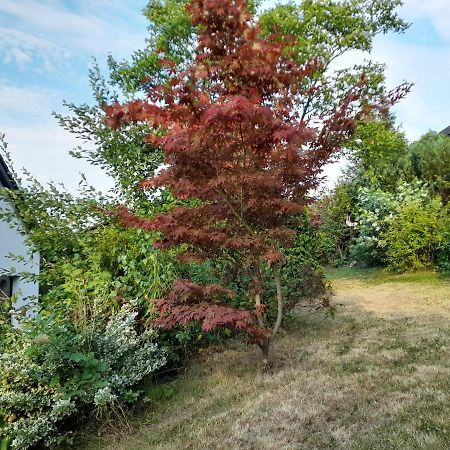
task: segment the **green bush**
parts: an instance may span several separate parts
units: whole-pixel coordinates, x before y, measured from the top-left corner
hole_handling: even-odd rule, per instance
[[[432,192],[441,196],[445,204],[450,200],[450,138],[444,134],[433,132],[428,132],[417,141],[411,144],[409,150],[413,171],[417,177],[425,182],[429,185]]]
[[[398,186],[395,192],[391,193],[369,187],[360,189],[358,195],[356,216],[357,222],[357,236],[350,248],[350,255],[357,263],[370,266],[384,265],[387,263],[394,270],[408,270],[408,264],[413,260],[407,259],[402,269],[396,267],[396,260],[401,258],[402,247],[408,259],[410,255],[406,242],[401,235],[401,225],[396,225],[397,216],[402,222],[404,215],[409,213],[403,209],[405,205],[416,205],[417,211],[429,209],[433,210],[439,202],[432,199],[426,186],[420,182],[414,183],[403,183]],[[409,269],[417,269],[418,260]],[[412,233],[412,227],[408,225],[408,229]],[[413,235],[408,238],[414,239]],[[391,227],[394,228],[391,234]],[[413,244],[415,249],[417,244]],[[417,230],[418,235],[421,232]]]
[[[357,227],[357,235],[354,241],[350,247],[350,255],[352,259],[360,265],[375,266],[384,264],[386,250],[385,243],[380,237],[383,232],[388,228],[388,219],[395,213],[397,205],[394,195],[380,190],[381,189],[361,188],[358,193],[357,207],[356,211]]]
[[[336,267],[347,264],[349,256],[349,247],[354,233],[352,228],[348,226],[347,220],[354,220],[354,212],[356,200],[356,187],[351,183],[343,183],[336,187],[332,193],[321,198],[313,207],[313,213],[318,216],[319,227],[316,242],[318,246],[318,254],[321,261],[325,264]]]
[[[426,268],[432,265],[434,258],[434,247],[435,235],[439,225],[439,215],[441,208],[441,203],[439,199],[435,199],[427,204],[424,204],[418,200],[411,200],[400,207],[395,216],[388,221],[389,226],[385,232],[381,234],[381,239],[385,242],[386,252],[386,261],[389,269],[396,272],[401,272]]]
[[[291,246],[284,248],[285,261],[283,264],[281,273],[283,284],[285,290],[284,295],[287,310],[292,307],[300,300],[305,299],[311,299],[325,294],[328,289],[320,262],[320,235],[317,228],[311,224],[311,213],[309,210],[296,218],[295,229],[297,233]]]
[[[450,273],[450,213],[449,215],[450,204],[447,204],[446,207],[441,210],[438,229],[435,236],[435,240],[436,264],[438,269],[442,272],[446,273]]]
[[[38,444],[49,447],[70,441],[70,432],[74,422],[91,412],[97,414],[120,413],[124,404],[134,402],[140,394],[138,384],[147,376],[162,367],[166,362],[166,351],[157,345],[155,332],[142,327],[138,308],[126,303],[106,320],[101,302],[87,313],[84,323],[75,323],[69,318],[64,320],[51,314],[43,314],[23,325],[23,329],[15,332],[16,343],[0,356],[1,371],[0,376],[0,440],[9,441],[12,449],[28,449]]]
[[[301,300],[315,298],[327,293],[328,289],[319,259],[319,236],[317,230],[310,222],[309,212],[305,212],[292,218],[291,228],[297,232],[291,244],[282,249],[285,258],[280,268],[283,289],[284,307],[287,312],[291,309]],[[185,266],[181,275],[199,283],[217,283],[230,289],[236,293],[236,297],[230,302],[234,307],[251,310],[254,308],[254,298],[250,295],[255,278],[254,268],[244,267],[230,254],[224,254],[222,258],[217,258],[213,261],[199,264],[190,264]],[[277,307],[275,296],[276,289],[270,267],[260,263],[260,275],[263,282],[263,289],[262,296],[267,307],[265,313],[270,322],[271,318],[275,319]]]

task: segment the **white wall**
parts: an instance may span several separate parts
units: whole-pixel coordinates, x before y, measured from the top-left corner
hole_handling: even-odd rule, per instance
[[[9,224],[0,220],[0,269],[10,270],[14,266],[16,273],[25,272],[29,272],[35,274],[39,274],[39,254],[30,255],[30,250],[25,241],[25,237],[18,232],[19,225],[11,229]],[[25,306],[29,308],[29,315],[34,313],[32,305],[27,297],[38,295],[38,283],[32,282],[28,280],[23,280],[19,278],[15,278],[13,284],[13,293],[19,293],[18,298],[13,307],[18,310]],[[22,262],[17,262],[7,257],[9,253],[22,256],[26,259]],[[0,199],[0,208],[11,208],[8,204]]]

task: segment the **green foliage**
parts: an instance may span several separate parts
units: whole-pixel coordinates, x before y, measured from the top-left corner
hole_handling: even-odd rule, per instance
[[[442,206],[440,199],[434,199],[425,203],[419,199],[411,199],[402,204],[394,217],[388,219],[388,228],[380,237],[384,242],[386,249],[386,261],[389,269],[395,272],[402,272],[410,270],[415,270],[427,268],[432,264],[434,257],[434,237],[439,224],[439,214]]]
[[[90,83],[96,102],[92,107],[86,104],[78,106],[72,103],[64,103],[70,114],[54,114],[62,128],[75,135],[83,142],[83,146],[79,146],[70,153],[73,157],[86,160],[91,164],[98,166],[115,181],[115,189],[114,193],[117,199],[134,204],[137,208],[144,206],[148,208],[147,196],[138,186],[138,182],[145,178],[150,177],[161,163],[162,157],[161,153],[143,139],[148,133],[148,127],[143,124],[127,127],[119,132],[105,126],[102,108],[104,104],[116,101],[119,97],[112,82],[107,82],[100,72],[97,63],[90,70]],[[167,193],[163,193],[152,202],[152,209],[157,208],[167,200]]]
[[[395,9],[401,4],[401,0],[346,0],[339,2],[331,0],[303,0],[295,3],[280,4],[263,13],[260,17],[260,22],[264,30],[278,30],[282,36],[293,35],[299,39],[296,48],[301,62],[317,57],[329,64],[332,60],[349,50],[371,51],[373,36],[391,31],[400,32],[404,31],[408,25],[397,16]]]
[[[350,256],[360,263],[372,266],[381,265],[384,259],[385,252],[384,243],[380,238],[381,233],[386,230],[388,217],[395,211],[395,201],[392,195],[378,189],[360,188],[358,195],[358,208],[356,212],[358,236],[356,238],[354,243],[350,248]]]
[[[421,181],[410,184],[402,183],[393,194],[378,189],[360,188],[358,195],[357,229],[358,235],[351,247],[351,254],[358,262],[370,265],[386,265],[394,271],[415,270],[431,264],[433,257],[433,249],[434,235],[437,229],[442,205],[439,198],[433,198]]]
[[[0,434],[4,442],[11,441],[12,448],[28,448],[39,442],[49,446],[66,442],[69,421],[74,426],[73,418],[82,417],[90,410],[99,415],[122,414],[122,406],[137,399],[140,391],[136,386],[146,376],[178,357],[177,339],[167,350],[162,350],[168,342],[168,338],[159,336],[145,326],[146,320],[154,314],[151,300],[160,297],[173,280],[175,269],[172,254],[155,250],[152,244],[152,236],[139,230],[122,228],[112,223],[102,210],[112,200],[85,186],[79,198],[52,184],[45,188],[29,175],[25,183],[17,176],[20,189],[12,191],[2,190],[1,197],[16,208],[0,210],[0,219],[8,221],[11,225],[19,218],[31,248],[41,253],[39,312],[38,317],[14,332],[6,322],[2,324],[0,390],[0,417],[4,419]],[[30,274],[18,274],[24,278]]]
[[[450,198],[450,139],[448,136],[434,132],[429,132],[423,136],[417,141],[410,145],[410,154],[412,165],[415,175],[429,185],[433,193],[441,195],[446,204]]]
[[[104,314],[104,308],[110,309],[103,298],[97,298],[94,308],[85,312],[83,323],[55,316],[49,311],[28,323],[19,331],[15,331],[15,344],[0,356],[2,370],[0,374],[0,416],[3,420],[0,430],[0,439],[10,440],[12,449],[27,449],[40,444],[47,447],[70,442],[70,432],[75,420],[90,414],[121,413],[123,405],[135,401],[140,393],[138,385],[141,380],[164,365],[166,361],[166,353],[154,342],[156,335],[140,325],[139,310],[127,303],[107,318]],[[67,419],[73,419],[71,428]]]
[[[292,218],[291,228],[297,232],[295,238],[290,246],[282,249],[284,259],[280,267],[280,274],[282,283],[285,312],[291,311],[301,300],[311,299],[325,295],[328,290],[319,260],[319,236],[316,229],[311,225],[309,214],[305,212]],[[247,268],[242,266],[237,260],[229,256],[221,259],[216,259],[203,265],[190,265],[187,275],[196,282],[203,283],[218,283],[234,291],[238,295],[229,303],[236,307],[242,309],[251,309],[254,305],[254,298],[251,294],[254,278]],[[270,324],[274,322],[276,317],[275,286],[270,275],[270,267],[263,264],[260,268],[263,281],[264,279],[262,298],[267,307],[266,315]]]
[[[441,210],[438,229],[434,238],[434,243],[436,252],[435,256],[437,268],[442,272],[446,273],[450,273],[450,218],[449,203]]]
[[[15,207],[0,209],[0,219],[6,221],[12,225],[19,219],[24,233],[32,249],[39,251],[41,258],[40,288],[41,294],[40,304],[44,306],[76,298],[77,295],[95,296],[98,291],[108,292],[111,299],[122,297],[148,303],[151,299],[159,298],[175,277],[174,253],[164,252],[154,249],[152,236],[140,230],[125,228],[112,223],[104,211],[117,201],[112,197],[102,195],[86,184],[81,184],[78,197],[52,183],[44,186],[29,174],[24,181],[16,173],[15,177],[21,189],[1,191],[0,197]]]
[[[294,48],[298,61],[302,63],[316,58],[321,62],[321,66],[312,77],[310,85],[304,88],[312,88],[311,95],[306,98],[302,114],[306,117],[326,106],[337,106],[353,84],[364,74],[366,95],[374,100],[385,93],[384,66],[368,61],[358,65],[337,70],[331,70],[331,62],[352,50],[370,52],[374,37],[388,32],[402,32],[409,26],[398,15],[395,10],[401,4],[401,0],[346,0],[338,2],[331,0],[302,0],[277,5],[262,12],[259,19],[263,32],[276,31],[282,40],[289,36],[294,36],[297,40]],[[314,88],[323,81],[329,87],[318,95]]]
[[[314,214],[318,216],[319,224],[319,236],[318,243],[321,260],[326,264],[337,267],[346,263],[348,259],[349,247],[355,231],[348,225],[348,221],[354,222],[354,210],[356,206],[357,186],[351,182],[346,182],[338,185],[331,194],[325,196],[316,203],[313,208]]]
[[[388,121],[382,121],[374,120],[369,122],[363,123],[358,127],[354,136],[353,140],[349,146],[350,155],[358,175],[358,183],[363,186],[377,187],[384,191],[393,192],[401,181],[412,181],[413,177],[408,151],[408,147],[404,134],[394,129]]]
[[[408,146],[402,134],[393,129],[390,122],[375,121],[366,123],[360,126],[350,147],[352,160],[352,172],[349,178],[354,186],[359,186],[355,212],[357,220],[356,237],[350,247],[351,255],[355,262],[371,266],[386,265],[389,269],[399,272],[418,269],[436,264],[440,271],[448,271],[450,266],[447,209],[441,205],[448,202],[450,187],[448,178],[450,171],[450,138],[431,131],[418,141]],[[325,246],[331,240],[325,234]]]
[[[285,260],[283,263],[281,273],[284,290],[284,296],[287,310],[293,308],[301,299],[311,299],[326,294],[327,288],[320,263],[320,256],[319,235],[315,227],[311,225],[309,214],[305,212],[297,217],[295,227],[296,235],[292,245],[283,250]]]

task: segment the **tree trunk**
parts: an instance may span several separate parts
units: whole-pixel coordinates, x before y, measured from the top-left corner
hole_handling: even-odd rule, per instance
[[[264,322],[263,315],[261,311],[261,295],[262,294],[258,293],[256,294],[255,295],[255,307],[257,320],[260,327],[264,327]]]
[[[274,276],[276,288],[277,312],[277,317],[270,336],[267,341],[260,345],[260,347],[267,361],[268,365],[273,365],[273,345],[274,339],[280,327],[282,321],[283,309],[283,302],[281,284],[280,275],[277,269]]]
[[[257,320],[260,327],[264,328],[264,320],[263,311],[261,308],[261,301],[262,283],[262,279],[259,266],[256,266],[254,276],[253,275],[255,294],[255,308]]]

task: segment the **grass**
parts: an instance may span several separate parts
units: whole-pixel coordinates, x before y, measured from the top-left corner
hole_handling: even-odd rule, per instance
[[[387,275],[379,271],[332,271],[330,275],[335,293],[336,317],[332,319],[319,312],[302,308],[292,326],[281,334],[277,342],[278,366],[270,372],[263,371],[259,349],[236,342],[204,351],[191,364],[186,373],[175,381],[159,386],[149,393],[147,411],[131,420],[132,432],[111,431],[107,436],[85,437],[79,448],[89,450],[214,449],[450,449],[450,356],[449,352],[450,328],[450,284],[433,273],[426,273],[403,276]]]

